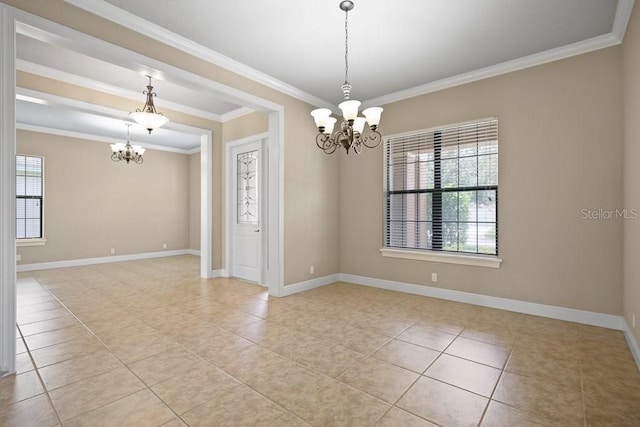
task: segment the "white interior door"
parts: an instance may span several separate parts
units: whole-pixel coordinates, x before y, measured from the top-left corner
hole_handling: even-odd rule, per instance
[[[231,226],[231,275],[249,281],[260,283],[262,279],[261,274],[261,221],[262,203],[261,199],[262,179],[262,158],[261,142],[257,141],[235,146],[231,151],[231,200],[232,207]]]

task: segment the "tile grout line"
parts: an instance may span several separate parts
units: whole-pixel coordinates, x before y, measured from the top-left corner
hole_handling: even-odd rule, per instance
[[[53,410],[59,425],[62,425],[62,421],[56,408],[52,400],[48,390],[40,374],[39,369],[35,363],[35,361],[31,355],[31,351],[27,345],[26,340],[25,340],[20,327],[17,323],[16,326],[20,332],[20,336],[22,340],[28,354],[33,367],[44,393],[45,394],[50,405]]]
[[[503,377],[509,362],[513,354],[514,345],[512,345],[507,358],[503,366],[500,371],[500,373],[496,382],[488,399],[488,402],[483,412],[479,421],[478,426],[480,426],[484,420],[490,405],[494,400],[493,398],[498,388]]]
[[[414,345],[418,345],[404,340],[399,340],[398,337],[408,330],[416,325],[420,321],[418,320],[415,321],[412,321],[412,323],[397,333],[388,341],[370,353],[367,357],[374,357],[375,359],[385,363],[389,363],[393,366],[395,366],[413,373],[417,373],[417,372],[411,370],[395,364],[396,363],[386,362],[376,358],[372,355],[393,341],[396,340],[408,343]],[[394,402],[389,402],[391,406],[376,422],[377,425],[394,407],[400,410],[404,410],[396,406],[396,405],[402,398],[414,385],[422,376],[425,371],[441,356],[439,355],[423,370],[419,372],[417,377],[406,389]],[[383,314],[383,311],[381,311],[376,315]],[[410,414],[417,416],[422,419],[425,419],[415,414]],[[428,347],[419,346],[423,348],[427,348]]]
[[[48,289],[44,286],[36,279],[35,280],[39,283],[41,287],[53,297],[62,306],[85,328],[106,348],[109,353],[113,356],[132,374],[172,412],[182,421],[184,422],[180,416],[165,402],[134,372],[113,352],[109,346],[105,343],[80,319],[61,301]],[[49,395],[49,392],[44,383],[40,375],[39,370],[32,358],[33,367],[38,371],[38,376],[53,408],[60,423],[60,425],[63,425],[62,421],[59,416],[58,412]],[[90,409],[71,418],[75,418],[90,412],[107,406],[111,404],[141,391],[141,389],[106,403],[98,408]],[[73,384],[103,374],[96,374],[69,384]],[[72,360],[72,358],[66,360]]]
[[[478,425],[479,426],[482,424],[489,408],[489,407],[494,400],[493,398],[495,394],[506,371],[506,369],[512,357],[518,338],[517,338],[510,344],[509,354],[503,365],[501,369],[500,374],[492,391],[489,397],[488,403],[483,412]],[[523,326],[526,319],[526,315],[520,327],[516,331],[519,337],[520,330]]]
[[[584,363],[583,359],[584,357],[582,347],[580,349],[580,379],[581,401],[582,405],[583,425],[585,427],[587,427],[587,419],[586,402],[586,398],[584,386]]]
[[[362,356],[360,359],[347,367],[341,374],[334,378],[312,367],[303,364],[284,355],[262,345],[258,342],[251,342],[263,349],[273,353],[282,358],[296,364],[297,365],[304,369],[308,369],[333,381],[336,381],[345,386],[350,387],[371,397],[384,403],[391,404],[390,408],[375,422],[379,422],[394,406],[394,403],[387,402],[376,396],[375,396],[368,392],[360,389],[344,382],[339,378],[355,365],[358,361],[362,361],[380,348],[386,345],[396,337],[394,337],[369,354],[365,354],[346,348],[349,350],[354,351]],[[332,344],[323,339],[309,334],[306,334],[311,337],[320,341],[326,344]],[[272,401],[269,397],[263,394],[246,383],[242,382],[243,384]],[[298,415],[294,412],[283,408],[298,418],[302,419],[310,423],[310,421]],[[279,326],[300,333],[304,333],[297,330],[285,326],[279,325]],[[315,394],[319,393],[323,389],[319,389]],[[240,380],[232,376],[234,378],[239,381]],[[401,332],[395,335],[398,336]],[[377,315],[375,314],[369,317]],[[282,406],[276,402],[275,403]]]
[[[434,424],[438,424],[434,421],[426,419],[419,415],[412,412],[406,410],[397,406],[397,404],[422,377],[433,379],[431,377],[427,377],[424,375],[429,368],[443,355],[448,347],[459,337],[464,330],[464,327],[456,336],[443,350],[439,352],[439,354],[418,376],[414,381],[396,400],[392,405],[392,406],[387,412],[387,413],[394,407],[404,411],[413,415],[419,418],[427,421]],[[439,381],[443,383],[469,392],[469,391],[445,382]],[[409,344],[417,345],[424,348],[429,348],[412,343]],[[416,322],[411,326],[415,326]],[[407,342],[406,340],[402,342]],[[435,379],[433,380],[440,381]]]
[[[106,344],[81,320],[48,289],[40,284],[45,290],[80,322],[113,356],[137,378],[144,384],[146,388],[150,391],[175,414],[177,418],[186,423],[179,414],[177,414],[173,408],[159,396],[134,372],[112,351],[110,347]],[[241,384],[254,391],[281,408],[287,413],[291,414],[298,418],[302,419],[300,416],[289,410],[239,379],[230,374],[230,373],[204,358],[198,354],[185,347],[182,343],[178,341],[180,345],[189,353],[199,358],[207,364],[221,371]],[[98,408],[93,409],[77,415],[76,417],[101,408],[117,401],[125,398],[140,391],[140,390],[110,402]],[[165,334],[142,320],[140,321],[164,336]],[[221,327],[220,329],[244,339],[247,339]],[[290,361],[305,368],[305,366],[293,360],[287,358]],[[207,403],[207,401],[188,410],[190,411]],[[261,346],[263,348],[285,358],[285,357],[271,350]],[[89,378],[102,374],[96,374],[87,378]],[[195,316],[202,320],[207,320],[197,316]],[[234,308],[225,304],[228,308]],[[257,342],[253,344],[259,345]],[[146,359],[144,358],[137,361]],[[324,375],[320,372],[317,373]],[[154,355],[148,356],[153,357]]]
[[[393,408],[397,408],[396,404],[413,385],[418,381],[422,374],[420,372],[417,378],[407,388],[398,399],[393,402],[387,402],[365,391],[350,385],[340,380],[341,383],[348,385],[355,388],[360,391],[365,393],[382,401],[391,405],[382,415],[376,422],[374,425],[377,425]],[[397,333],[386,342],[366,355],[365,357],[372,357],[377,360],[381,362],[386,363],[381,360],[374,357],[373,354],[390,343],[407,330],[414,326],[418,322],[414,322],[409,326]],[[335,379],[337,380],[354,366],[350,366],[338,377]],[[392,366],[396,366],[407,371],[415,373],[415,372],[397,365],[390,363]],[[377,314],[370,316],[372,317],[378,315],[382,313],[382,311]],[[433,360],[435,361],[437,358]]]

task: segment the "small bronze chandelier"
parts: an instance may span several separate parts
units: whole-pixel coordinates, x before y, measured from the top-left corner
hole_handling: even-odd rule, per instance
[[[122,161],[126,161],[127,164],[132,161],[138,164],[143,163],[143,156],[145,149],[138,145],[130,145],[130,134],[129,130],[131,125],[130,123],[124,123],[127,127],[127,140],[126,144],[120,143],[111,144],[112,153],[111,158],[114,162]]]
[[[156,95],[151,84],[151,76],[147,75],[149,81],[146,90],[142,92],[146,95],[146,102],[142,109],[138,109],[134,112],[130,113],[130,116],[139,124],[146,128],[150,135],[152,130],[160,127],[167,123],[169,119],[161,113],[156,110],[153,99]]]
[[[333,129],[337,119],[331,116],[331,110],[324,108],[316,109],[311,112],[319,132],[316,138],[317,146],[327,154],[332,154],[340,146],[345,148],[347,155],[351,147],[357,154],[361,153],[362,147],[374,148],[380,145],[382,139],[380,134],[377,130],[383,108],[379,107],[371,107],[363,111],[364,117],[358,117],[358,109],[361,104],[360,101],[350,99],[351,86],[348,80],[348,12],[354,8],[354,2],[346,0],[341,2],[339,6],[345,13],[345,80],[342,86],[344,101],[338,105],[344,117],[339,130],[332,135]],[[364,127],[367,122],[370,130],[369,135],[364,135]]]

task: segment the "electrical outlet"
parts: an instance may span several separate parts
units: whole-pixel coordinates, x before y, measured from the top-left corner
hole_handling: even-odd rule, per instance
[[[21,261],[21,256],[20,254],[16,254],[16,261]]]
[[[163,243],[162,247],[163,249],[167,249],[167,244],[165,243]]]
[[[437,277],[437,273],[432,273],[431,276],[431,281],[433,282],[437,282],[438,278]]]
[[[116,251],[115,248],[111,248],[110,251],[111,254],[115,254]]]
[[[314,274],[315,273],[315,269],[313,265],[312,264],[309,268],[309,272],[310,274]]]

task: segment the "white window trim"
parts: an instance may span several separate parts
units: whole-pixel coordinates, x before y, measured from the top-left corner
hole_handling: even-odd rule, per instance
[[[503,260],[496,255],[469,254],[457,252],[437,251],[423,249],[417,250],[402,248],[396,248],[382,247],[380,250],[382,256],[385,257],[425,261],[492,268],[499,268]],[[402,133],[387,136],[385,139],[397,138],[407,135],[412,135],[418,132],[430,132],[444,127],[442,126],[438,126],[416,131],[409,131]],[[449,125],[446,126],[462,126],[474,123],[491,120],[498,120],[498,115],[485,118],[467,121]],[[386,154],[383,158],[383,186],[386,194],[386,176],[387,172],[386,167]],[[383,212],[384,221],[383,228],[386,232],[387,217]],[[499,243],[496,238],[496,245]],[[496,216],[496,226],[498,224]]]
[[[471,255],[456,253],[436,252],[434,251],[380,248],[381,256],[386,257],[435,262],[465,265],[492,268],[499,268],[503,260],[495,256]]]
[[[42,246],[46,245],[47,239],[43,238],[36,238],[28,239],[30,238],[26,239],[16,239],[16,246],[19,247],[40,246]]]

